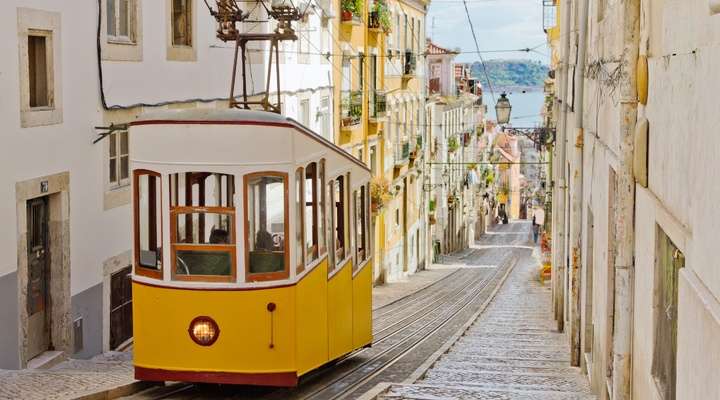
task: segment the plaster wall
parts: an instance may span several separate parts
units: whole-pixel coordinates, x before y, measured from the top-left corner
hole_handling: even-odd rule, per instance
[[[653,328],[654,285],[651,280],[639,277],[653,276],[655,232],[651,229],[657,224],[686,256],[686,267],[680,272],[677,360],[677,394],[684,399],[718,398],[720,387],[710,372],[720,369],[720,349],[716,343],[720,330],[720,271],[717,260],[717,229],[720,224],[720,213],[716,207],[720,194],[715,171],[720,167],[720,139],[713,133],[720,122],[716,105],[711,100],[720,90],[720,81],[717,77],[717,65],[720,60],[720,28],[718,17],[711,15],[706,1],[685,2],[674,0],[647,3],[649,9],[647,25],[649,40],[649,90],[648,103],[644,110],[649,122],[648,189],[637,189],[635,312],[634,316],[633,389],[636,398],[659,398],[651,374]]]

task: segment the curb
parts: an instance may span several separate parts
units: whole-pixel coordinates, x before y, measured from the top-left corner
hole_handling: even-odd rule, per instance
[[[102,389],[96,392],[86,394],[73,398],[73,400],[109,400],[131,395],[139,392],[156,385],[158,383],[152,382],[138,381],[134,381],[129,383],[109,388]]]

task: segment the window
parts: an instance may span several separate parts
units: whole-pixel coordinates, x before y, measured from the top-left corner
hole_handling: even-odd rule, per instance
[[[330,125],[330,115],[329,98],[324,96],[321,100],[320,110],[319,111],[321,122],[322,135],[329,141],[334,142],[334,140]]]
[[[304,175],[303,168],[297,168],[295,179],[296,191],[296,203],[295,216],[296,220],[295,227],[295,244],[296,260],[297,274],[303,271],[305,266],[304,243],[303,235],[304,229],[304,192],[303,188],[304,184]]]
[[[359,58],[358,56],[359,68],[359,85],[357,89],[360,90],[364,90],[364,74],[365,58],[363,53],[360,53]]]
[[[335,258],[336,265],[338,265],[349,255],[346,251],[347,237],[346,225],[347,221],[346,198],[346,188],[347,184],[345,176],[340,176],[335,179],[333,193],[334,215],[333,214],[334,232]]]
[[[307,21],[302,19],[298,22],[297,37],[298,35],[297,43],[298,59],[298,63],[303,64],[308,64],[310,61],[310,47],[311,35],[312,33],[310,29]]]
[[[685,266],[685,259],[683,253],[673,244],[668,236],[658,226],[657,231],[655,295],[656,302],[655,317],[655,335],[652,368],[652,374],[663,400],[674,400],[676,395],[677,328],[678,320],[678,288],[679,270]]]
[[[193,45],[192,40],[192,0],[172,0],[172,44],[175,46],[185,46],[189,47]]]
[[[245,224],[247,233],[246,240],[246,271],[248,280],[253,281],[284,279],[289,277],[287,241],[287,175],[279,172],[263,172],[245,175]]]
[[[20,109],[20,124],[22,128],[51,125],[61,123],[63,119],[63,102],[61,74],[55,74],[55,71],[62,68],[61,43],[54,39],[61,37],[60,18],[60,13],[20,7],[17,8],[18,50],[19,67],[18,72],[19,99]]]
[[[109,142],[108,175],[108,180],[111,189],[129,185],[129,160],[128,131],[117,131],[112,133],[108,137]]]
[[[376,145],[374,145],[370,147],[370,161],[369,159],[370,164],[371,174],[372,176],[376,176],[376,172],[377,168],[376,166],[377,162],[377,152]]]
[[[234,282],[236,275],[236,248],[234,196],[235,192],[234,176],[220,173],[200,172],[170,174],[170,219],[172,259],[173,263],[172,276],[174,280],[188,280]]]
[[[333,199],[336,181],[332,180],[325,185],[325,196],[328,200],[327,205],[328,209],[326,211],[326,225],[328,230],[327,237],[329,248],[334,249],[336,248],[335,239],[335,230],[334,215],[335,203]],[[328,272],[331,272],[334,268],[336,264],[335,259],[335,251],[328,251]]]
[[[325,162],[323,158],[319,164],[319,170],[317,184],[317,191],[319,195],[319,200],[318,209],[320,213],[318,220],[318,229],[317,227],[318,236],[319,256],[323,256],[327,251],[326,214],[326,192],[322,189],[326,186],[325,181],[326,181]]]
[[[305,183],[304,187],[305,197],[304,224],[305,222],[305,246],[307,257],[307,262],[309,263],[317,259],[319,255],[317,222],[318,216],[318,197],[317,174],[317,164],[313,162],[307,165],[305,169]]]
[[[305,99],[300,101],[299,114],[299,119],[300,123],[306,127],[310,128],[310,103],[309,99]]]
[[[363,263],[369,258],[368,243],[368,189],[364,185],[359,190],[355,190],[354,195],[355,199],[354,204],[355,210],[354,214],[355,224],[356,261],[355,268],[359,267]]]
[[[31,108],[46,107],[52,107],[49,83],[52,79],[49,77],[50,71],[48,67],[48,41],[46,34],[32,34],[28,36],[28,66],[29,88],[29,105]]]
[[[132,43],[134,40],[133,23],[135,6],[133,0],[107,0],[106,19],[107,33],[108,41],[115,42],[121,42]]]
[[[135,170],[134,175],[134,248],[135,269],[136,274],[162,279],[162,255],[161,180],[160,174],[152,171],[142,170]]]
[[[344,56],[342,60],[342,80],[341,87],[343,92],[351,91],[351,62],[349,58]]]

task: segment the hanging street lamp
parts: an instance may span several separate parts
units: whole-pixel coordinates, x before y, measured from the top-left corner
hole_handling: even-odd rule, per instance
[[[506,93],[503,92],[497,102],[495,107],[496,111],[497,123],[501,125],[504,124],[508,124],[510,120],[510,116],[512,107]]]

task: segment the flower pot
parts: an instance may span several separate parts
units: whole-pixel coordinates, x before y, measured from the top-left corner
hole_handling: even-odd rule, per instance
[[[341,21],[345,22],[347,21],[351,21],[353,16],[353,14],[352,12],[347,10],[343,10],[341,14]]]

